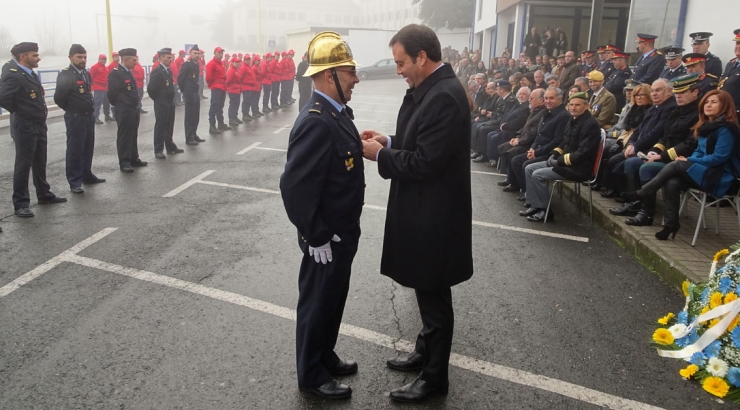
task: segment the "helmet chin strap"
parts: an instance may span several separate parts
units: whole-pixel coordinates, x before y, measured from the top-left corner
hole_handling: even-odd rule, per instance
[[[333,77],[337,89],[338,95],[342,104],[345,105],[347,104],[347,100],[346,100],[341,88],[341,87],[337,74],[336,70],[333,68],[331,68],[330,71]]]

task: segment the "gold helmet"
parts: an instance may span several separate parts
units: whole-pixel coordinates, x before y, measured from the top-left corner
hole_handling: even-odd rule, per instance
[[[310,77],[319,72],[329,69],[342,66],[359,66],[353,59],[352,51],[346,41],[344,41],[338,33],[327,31],[316,35],[309,44],[308,51],[308,59],[309,67],[303,77]]]

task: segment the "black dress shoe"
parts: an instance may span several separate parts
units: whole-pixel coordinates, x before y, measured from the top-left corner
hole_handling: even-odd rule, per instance
[[[112,122],[116,120],[112,117],[108,116],[105,117],[105,122]]]
[[[163,153],[155,153],[155,158],[158,159],[165,159],[167,158],[165,154]]]
[[[440,385],[433,385],[419,378],[418,377],[415,381],[395,390],[391,391],[390,396],[392,400],[408,403],[414,403],[421,402],[440,395],[447,395],[450,383],[446,382]]]
[[[527,217],[531,216],[541,211],[541,209],[532,207],[529,208],[523,211],[520,211],[519,214],[520,216]]]
[[[217,135],[222,133],[222,131],[218,129],[215,125],[211,125],[209,128],[209,134],[212,135]]]
[[[615,189],[610,188],[605,191],[601,193],[601,196],[605,198],[612,198],[617,196],[617,193]]]
[[[502,180],[504,181],[497,182],[497,185],[501,187],[505,187],[512,184],[507,180]]]
[[[324,384],[316,388],[309,389],[309,391],[324,398],[329,399],[346,399],[351,397],[352,391],[350,387],[341,383],[333,378]]]
[[[84,193],[84,189],[81,187],[74,187],[70,188],[70,191],[75,194],[80,194]]]
[[[134,168],[129,165],[125,165],[120,167],[121,172],[128,173],[132,173],[134,172]]]
[[[519,192],[520,190],[520,188],[511,184],[509,184],[503,188],[503,192]]]
[[[194,141],[199,142],[197,143],[205,142],[206,140],[196,135],[194,139]]]
[[[641,207],[641,201],[637,201],[635,202],[630,202],[624,203],[623,207],[617,207],[609,209],[609,213],[613,215],[622,216],[635,216],[640,211]]]
[[[144,167],[148,165],[149,164],[145,161],[139,160],[135,161],[132,161],[131,166],[134,167]]]
[[[522,195],[522,196],[515,198],[518,200],[516,201],[526,202],[526,195]]]
[[[232,128],[228,125],[224,123],[218,126],[218,130],[225,131],[232,130]]]
[[[474,159],[482,155],[478,153],[474,151],[473,151],[470,156],[471,159]]]
[[[482,155],[478,157],[474,159],[473,158],[473,162],[479,163],[482,162],[488,162],[489,160],[486,156]]]
[[[625,221],[626,224],[632,226],[650,226],[653,224],[654,218],[641,211],[635,217],[629,218]]]
[[[545,222],[545,218],[546,210],[540,208],[539,212],[527,217],[527,220],[531,222]],[[554,220],[554,214],[551,209],[547,216],[547,222]]]
[[[526,200],[525,203],[522,205],[526,208],[530,208],[532,207],[531,204],[527,203],[526,204]]]
[[[183,153],[184,151],[185,150],[178,148],[174,148],[176,149],[168,150],[168,154],[174,154]]]
[[[194,140],[190,140],[192,141],[186,141],[186,145],[199,145],[199,142]]]
[[[405,357],[396,358],[388,359],[386,363],[388,367],[395,370],[404,371],[418,371],[422,370],[425,361],[424,357],[420,354],[414,351],[409,355]]]
[[[102,178],[98,178],[96,177],[95,179],[87,180],[88,181],[83,181],[84,184],[88,184],[88,185],[92,184],[105,183],[106,181],[106,179]]]
[[[67,198],[56,196],[40,199],[38,201],[39,204],[54,204],[67,202]]]
[[[334,376],[345,376],[355,374],[358,370],[358,366],[356,362],[349,360],[340,360],[340,362],[332,368],[327,371]]]
[[[104,124],[104,122],[100,120],[98,119],[100,118],[96,118],[95,120],[95,124],[100,125]]]
[[[26,207],[26,208],[15,209],[15,215],[19,216],[20,217],[32,217],[35,215],[34,214],[30,209]]]

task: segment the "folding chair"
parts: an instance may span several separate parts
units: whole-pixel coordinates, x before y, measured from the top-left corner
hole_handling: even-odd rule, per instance
[[[700,202],[701,207],[699,216],[697,222],[695,231],[691,245],[693,247],[695,246],[698,236],[699,230],[702,225],[706,230],[706,222],[705,209],[714,205],[716,209],[716,226],[715,233],[719,236],[720,218],[720,203],[724,201],[728,202],[738,216],[738,223],[740,227],[740,189],[735,195],[726,195],[711,202],[707,203],[707,200],[709,195],[705,192],[695,189],[689,189],[684,193],[679,212],[680,216],[687,208],[687,201],[690,196]]]
[[[593,189],[592,185],[596,182],[603,156],[605,145],[606,135],[605,130],[601,129],[601,136],[598,151],[597,149],[596,161],[593,168],[593,172],[591,180],[587,181],[589,192],[590,222],[593,227],[593,199],[592,195]],[[562,189],[562,184],[567,183],[574,183],[577,204],[580,212],[580,192],[581,182],[562,179],[550,181],[553,183],[549,201],[546,210],[544,222],[546,224],[550,209],[554,192],[559,185]]]

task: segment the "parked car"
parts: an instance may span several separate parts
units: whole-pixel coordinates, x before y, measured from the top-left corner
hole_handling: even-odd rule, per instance
[[[395,77],[397,74],[395,61],[392,59],[383,59],[370,66],[364,67],[360,67],[358,70],[358,75],[361,80]]]

